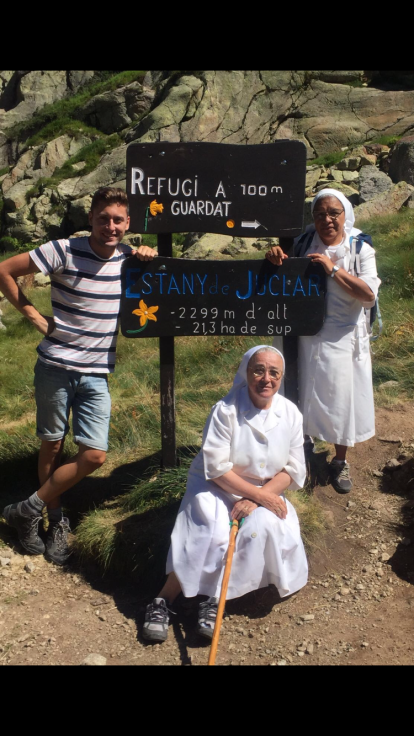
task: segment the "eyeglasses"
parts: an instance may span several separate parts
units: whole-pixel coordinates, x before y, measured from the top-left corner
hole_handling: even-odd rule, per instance
[[[268,371],[270,378],[274,380],[278,380],[282,377],[283,373],[282,372],[275,369],[270,369],[267,371],[263,368],[258,367],[252,371],[255,378],[263,378]]]
[[[340,210],[342,211],[338,211],[318,212],[313,214],[314,221],[315,220],[321,221],[328,217],[335,222],[344,211],[344,209]]]

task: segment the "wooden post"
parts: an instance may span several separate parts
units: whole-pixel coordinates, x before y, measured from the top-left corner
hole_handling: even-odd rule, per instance
[[[298,407],[298,346],[297,337],[283,336],[283,353],[285,361],[286,371],[286,375],[284,381],[285,397],[291,400]],[[287,237],[285,238],[279,238],[279,243],[285,253],[291,255],[293,247],[293,238]]]
[[[162,452],[161,467],[172,467],[177,466],[175,427],[175,374],[174,351],[174,337],[159,337],[160,365],[160,388],[161,410],[161,448]],[[157,234],[158,252],[158,256],[168,257],[172,257],[172,233]]]

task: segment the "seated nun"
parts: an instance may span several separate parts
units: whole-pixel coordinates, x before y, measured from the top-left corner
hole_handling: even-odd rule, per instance
[[[201,450],[190,465],[186,488],[172,533],[166,568],[167,580],[158,595],[146,608],[143,637],[149,641],[160,642],[166,640],[172,604],[181,591],[185,597],[206,596],[199,606],[197,632],[211,640],[215,623],[228,545],[231,519],[244,520],[237,535],[226,599],[238,598],[251,591],[274,584],[282,598],[292,594],[307,584],[308,566],[296,511],[284,495],[286,489],[300,489],[305,481],[306,471],[303,446],[302,415],[295,405],[278,393],[285,368],[283,355],[276,349],[266,344],[251,348],[244,354],[230,392],[213,407],[205,425]]]

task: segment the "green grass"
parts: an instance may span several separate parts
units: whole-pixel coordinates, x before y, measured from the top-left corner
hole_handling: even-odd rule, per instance
[[[340,162],[343,158],[349,154],[349,151],[338,151],[336,152],[328,153],[315,158],[308,161],[307,164],[308,166],[313,165],[322,165],[328,167],[332,166]]]
[[[160,472],[160,445],[159,345],[157,339],[128,339],[120,335],[116,371],[109,378],[112,401],[109,454],[104,466],[65,495],[65,502],[76,531],[76,547],[83,560],[96,560],[103,570],[135,576],[142,586],[157,586],[162,578],[170,534],[185,485],[188,464],[200,446],[202,430],[212,405],[228,391],[242,354],[251,346],[267,341],[262,337],[183,337],[175,339],[176,442],[181,459],[180,467]],[[381,280],[380,303],[384,325],[383,336],[372,345],[376,405],[391,405],[395,402],[414,398],[414,211],[408,209],[395,215],[356,224],[373,236]],[[36,490],[36,468],[38,443],[35,430],[35,405],[32,385],[36,346],[42,338],[12,306],[2,305],[7,332],[0,332],[0,470],[3,482],[0,499],[5,505],[21,495],[21,488]],[[298,512],[307,549],[311,550],[324,529],[324,515],[319,504],[306,490],[288,494]],[[50,289],[28,289],[27,294],[42,312],[50,314]],[[70,433],[67,440],[67,455],[76,450]],[[398,382],[396,386],[381,388],[389,380]]]
[[[368,143],[384,145],[391,147],[403,137],[404,136],[391,136],[384,135],[373,139]]]

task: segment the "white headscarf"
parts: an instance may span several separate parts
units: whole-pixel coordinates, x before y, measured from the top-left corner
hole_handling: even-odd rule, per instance
[[[343,205],[345,213],[345,222],[344,229],[347,236],[351,236],[355,218],[353,207],[345,195],[340,191],[330,188],[326,188],[318,192],[311,203],[311,212],[313,216],[314,207],[317,201],[328,196],[336,197]]]
[[[353,208],[346,196],[341,192],[332,188],[325,188],[318,192],[311,203],[311,212],[312,214],[317,201],[325,197],[330,196],[336,197],[343,205],[345,212],[345,222],[344,226],[345,238],[344,242],[340,249],[345,257],[344,267],[348,270],[350,255],[350,236],[356,237],[362,231],[354,227],[355,217]],[[305,232],[314,232],[315,234],[312,243],[317,243],[322,242],[316,232],[314,223],[310,223],[305,229]]]
[[[243,356],[235,376],[232,387],[229,392],[224,398],[224,401],[228,404],[233,402],[238,391],[238,390],[247,385],[247,367],[250,359],[256,352],[271,351],[275,352],[282,358],[283,366],[283,374],[285,371],[285,361],[281,352],[272,346],[268,345],[258,345],[248,350]]]

